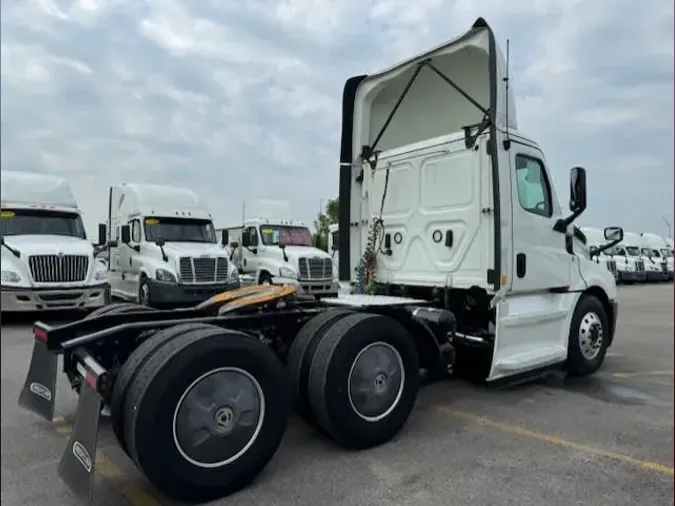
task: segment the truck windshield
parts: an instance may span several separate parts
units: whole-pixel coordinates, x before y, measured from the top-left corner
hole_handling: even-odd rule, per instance
[[[630,247],[626,247],[626,249],[628,253],[629,256],[641,256],[641,254],[639,249],[640,248],[628,246]]]
[[[144,220],[145,237],[148,242],[153,242],[159,240],[163,240],[166,242],[190,242],[213,243],[217,242],[213,223],[209,220],[202,220],[186,218],[160,217],[151,217]]]
[[[27,235],[50,235],[67,236],[86,239],[86,232],[80,215],[76,213],[48,210],[24,209],[2,209],[0,221],[0,236]]]
[[[304,227],[285,226],[273,225],[264,225],[260,227],[260,234],[263,245],[276,245],[283,244],[289,246],[312,246],[311,234],[308,228]]]

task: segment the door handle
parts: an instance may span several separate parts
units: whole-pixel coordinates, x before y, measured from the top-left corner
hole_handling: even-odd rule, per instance
[[[518,253],[516,256],[516,273],[518,278],[523,278],[526,273],[526,255],[523,253]]]

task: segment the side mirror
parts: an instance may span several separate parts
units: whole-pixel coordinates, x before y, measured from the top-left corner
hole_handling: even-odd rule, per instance
[[[131,239],[130,234],[130,229],[129,225],[122,225],[120,230],[121,242],[124,244],[129,244]]]
[[[281,242],[279,242],[278,247],[281,249],[285,249],[286,247],[285,243]]]
[[[221,233],[221,245],[224,247],[228,245],[229,241],[229,231],[227,230],[222,230]]]
[[[604,230],[604,236],[606,240],[611,241],[617,241],[619,242],[623,240],[624,233],[622,227],[606,227]]]
[[[250,247],[250,237],[248,233],[244,233],[241,238],[242,246],[246,248]]]
[[[589,250],[590,255],[593,256],[597,254],[598,250],[597,246],[591,246]]]
[[[578,216],[580,214],[586,209],[587,203],[587,191],[586,172],[584,168],[580,167],[573,167],[570,172],[570,199],[569,206],[571,211]]]
[[[157,239],[156,241],[155,239],[155,244],[159,247],[161,248],[162,247],[166,244],[166,241],[163,239]]]
[[[104,246],[107,242],[107,227],[105,223],[99,223],[98,226],[98,245]]]
[[[339,241],[338,234],[334,234],[333,236],[332,245],[332,249],[333,251],[337,251],[339,248]]]

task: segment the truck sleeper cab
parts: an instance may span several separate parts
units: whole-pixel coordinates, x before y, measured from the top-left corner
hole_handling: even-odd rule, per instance
[[[191,190],[158,185],[123,184],[111,187],[109,197],[109,228],[110,238],[115,245],[109,250],[109,277],[114,297],[147,305],[177,306],[193,304],[203,301],[215,294],[239,287],[238,271],[230,262],[222,242],[217,239],[211,215],[196,193]]]
[[[2,208],[0,216],[0,235],[2,239],[2,312],[9,312],[75,309],[95,309],[107,304],[110,299],[110,291],[105,266],[94,259],[94,245],[88,241],[80,210],[65,179],[43,174],[2,170]],[[99,243],[106,239],[99,236]]]
[[[256,284],[293,284],[299,286],[305,294],[317,296],[330,296],[338,294],[338,286],[333,271],[333,266],[330,254],[313,245],[311,232],[305,224],[292,218],[289,202],[257,199],[245,202],[243,226],[226,229],[230,240],[231,259],[243,275],[254,277]]]
[[[347,80],[343,95],[343,121],[341,155],[339,243],[340,280],[353,282],[358,291],[370,290],[431,300],[456,314],[459,329],[474,343],[479,341],[493,358],[486,376],[489,381],[535,372],[553,365],[582,360],[584,371],[595,370],[603,360],[605,347],[586,355],[580,352],[587,321],[599,321],[609,346],[616,316],[616,285],[612,272],[574,251],[572,223],[585,209],[585,170],[576,167],[570,172],[571,215],[564,216],[555,194],[544,154],[535,141],[518,131],[514,101],[505,76],[506,63],[487,24],[480,18],[470,31],[460,37],[374,75],[360,75]],[[604,234],[610,245],[623,235],[619,227],[609,227]]]

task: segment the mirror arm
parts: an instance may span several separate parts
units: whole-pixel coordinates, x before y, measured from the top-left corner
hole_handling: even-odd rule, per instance
[[[553,229],[557,232],[562,233],[566,233],[568,226],[574,222],[577,217],[581,215],[583,211],[575,211],[567,217],[558,219],[554,225]]]
[[[592,256],[596,256],[605,251],[620,243],[622,239],[618,239],[620,240],[615,240],[608,243],[597,248]]]

